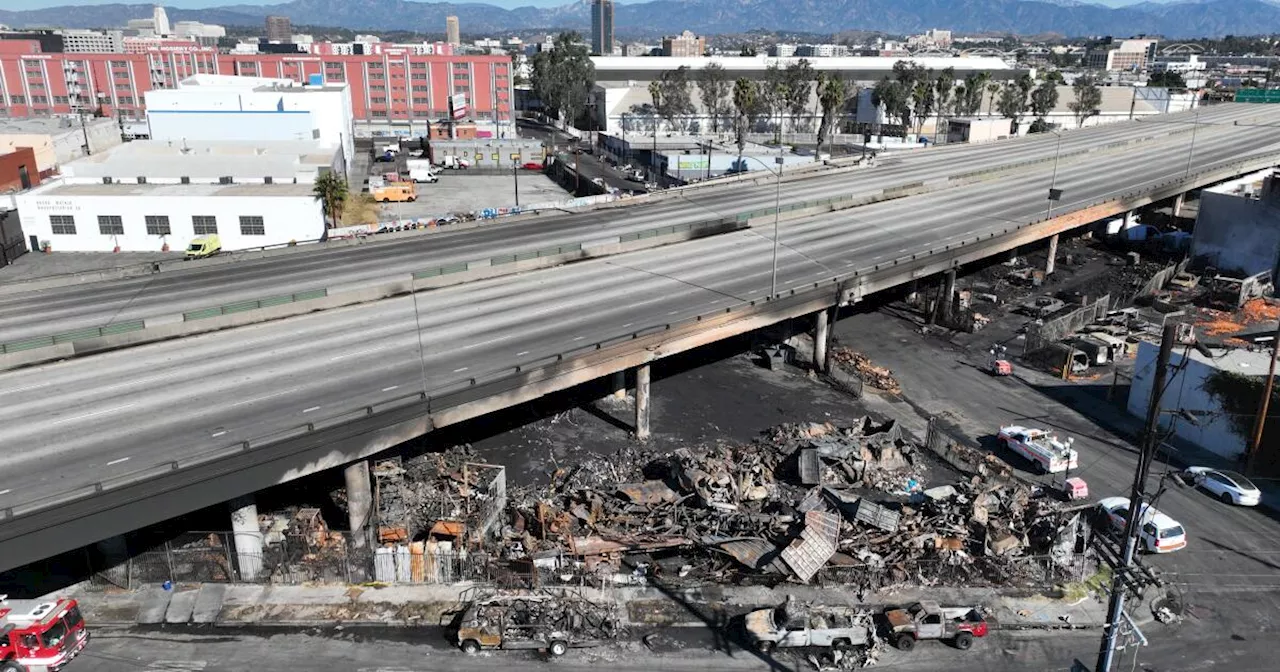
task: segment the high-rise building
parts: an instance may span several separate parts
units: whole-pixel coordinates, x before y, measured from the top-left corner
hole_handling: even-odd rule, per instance
[[[153,7],[153,26],[156,35],[163,37],[171,34],[171,28],[167,14],[163,6],[157,5]]]
[[[680,35],[672,37],[663,37],[662,54],[669,57],[702,57],[706,51],[705,38],[696,35],[690,31],[685,30]]]
[[[612,55],[614,50],[614,0],[594,0],[592,8],[592,53],[598,55]]]
[[[460,35],[460,28],[459,21],[457,16],[446,16],[446,43],[451,45],[458,46],[461,44]]]
[[[89,30],[80,30],[71,29],[63,31],[64,47],[64,53],[119,53],[124,51],[124,40],[122,31],[109,31],[101,32]]]
[[[289,42],[292,34],[291,23],[290,19],[285,16],[272,15],[266,17],[265,21],[266,37],[268,41]]]

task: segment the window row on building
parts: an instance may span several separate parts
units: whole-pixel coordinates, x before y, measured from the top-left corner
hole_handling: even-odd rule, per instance
[[[453,55],[445,56],[406,54],[346,55],[223,54],[211,49],[169,52],[109,53],[0,54],[0,116],[18,117],[69,114],[85,109],[109,116],[141,117],[147,91],[175,87],[180,80],[198,73],[283,78],[306,84],[316,74],[328,82],[343,82],[349,84],[354,119],[421,117],[415,113],[425,106],[433,111],[446,109],[448,97],[465,93],[473,119],[511,120],[514,96],[510,57],[503,55]]]
[[[99,234],[107,236],[114,235],[126,235],[123,218],[118,215],[97,215],[96,220]],[[55,235],[77,235],[77,222],[74,215],[49,215],[51,233]],[[172,235],[169,215],[146,215],[145,219],[146,235],[157,236],[165,236]],[[266,236],[263,216],[249,215],[238,216],[240,234],[247,236]],[[191,221],[194,234],[198,236],[219,234],[217,216],[193,215]]]

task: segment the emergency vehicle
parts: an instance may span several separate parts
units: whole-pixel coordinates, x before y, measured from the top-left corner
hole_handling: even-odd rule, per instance
[[[60,598],[54,601],[20,600],[8,600],[6,596],[0,595],[0,672],[58,672],[83,651],[89,641],[89,632],[75,600]]]
[[[1042,473],[1058,473],[1077,468],[1078,456],[1077,452],[1073,447],[1074,439],[1061,440],[1047,430],[1035,429],[1012,425],[999,428],[998,439],[1001,445],[1033,462]]]

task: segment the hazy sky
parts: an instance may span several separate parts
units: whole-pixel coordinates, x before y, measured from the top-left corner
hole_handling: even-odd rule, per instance
[[[0,8],[12,10],[22,10],[58,6],[104,4],[120,3],[125,4],[146,4],[146,0],[2,0],[0,4]],[[186,8],[198,8],[216,6],[226,6],[242,4],[256,4],[260,5],[281,4],[280,0],[160,0],[159,4],[169,7]],[[454,0],[458,2],[475,2],[510,8],[525,6],[556,6],[567,4],[573,0]]]

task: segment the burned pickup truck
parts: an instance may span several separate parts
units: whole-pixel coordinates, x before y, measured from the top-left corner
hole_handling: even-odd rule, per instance
[[[767,652],[777,648],[804,647],[829,647],[839,649],[867,646],[874,639],[874,624],[870,614],[862,610],[842,607],[801,607],[790,601],[784,606],[758,609],[746,614],[744,620],[747,641],[759,651]]]
[[[916,641],[925,639],[950,640],[957,649],[966,650],[970,648],[975,637],[985,637],[988,632],[988,623],[976,607],[941,607],[937,602],[920,601],[905,609],[898,608],[886,610],[885,615],[889,625],[890,640],[897,649],[907,651],[913,649]]]
[[[619,623],[613,608],[592,602],[571,591],[544,591],[535,592],[501,593],[493,592],[464,597],[446,629],[447,636],[466,653],[475,653],[487,649],[528,650],[543,650],[553,656],[561,656],[571,648],[584,648],[602,645],[619,637]]]

